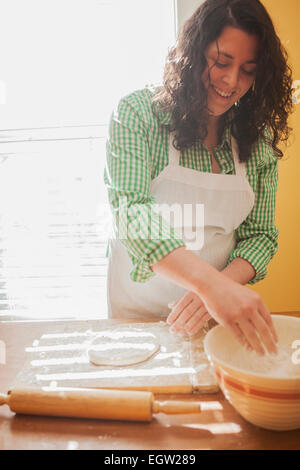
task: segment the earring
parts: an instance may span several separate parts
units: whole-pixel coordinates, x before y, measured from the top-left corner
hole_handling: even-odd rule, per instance
[[[239,106],[240,102],[240,100],[236,101],[234,104],[237,108]]]
[[[252,91],[254,94],[255,90],[255,79],[252,86]]]

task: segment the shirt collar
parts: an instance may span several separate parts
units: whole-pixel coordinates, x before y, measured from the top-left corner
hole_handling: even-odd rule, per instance
[[[228,150],[232,149],[231,148],[231,133],[230,126],[227,124],[224,128],[221,140],[221,142],[216,148],[218,149],[227,147]],[[165,125],[167,125],[171,124],[171,114],[169,113],[162,113],[160,117],[160,121]]]
[[[231,149],[231,133],[230,126],[227,124],[224,129],[223,132],[222,139],[221,137],[221,142],[217,147],[217,149],[227,147],[228,150]]]

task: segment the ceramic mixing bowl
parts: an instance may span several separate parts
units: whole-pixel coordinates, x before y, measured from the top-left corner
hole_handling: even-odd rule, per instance
[[[254,352],[249,352],[241,346],[230,331],[219,325],[215,327],[207,333],[204,342],[205,351],[215,371],[219,385],[225,396],[236,410],[249,422],[266,429],[282,431],[300,428],[300,318],[282,315],[272,315],[275,328],[279,338],[278,349],[278,355],[274,356],[267,353],[262,357]]]

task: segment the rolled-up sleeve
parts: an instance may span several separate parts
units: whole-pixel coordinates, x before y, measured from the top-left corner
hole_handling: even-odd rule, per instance
[[[126,248],[132,263],[131,280],[138,282],[145,282],[154,276],[151,266],[175,249],[185,244],[172,227],[155,209],[155,199],[151,192],[151,157],[148,142],[148,127],[142,105],[132,94],[121,99],[110,120],[108,136],[106,144],[106,165],[104,173],[104,181],[106,185],[114,223],[115,234]]]
[[[267,274],[267,266],[275,254],[278,248],[278,238],[279,232],[275,225],[275,218],[276,198],[278,178],[278,161],[274,154],[271,145],[264,142],[260,142],[255,151],[256,153],[255,158],[261,162],[257,167],[256,176],[252,175],[251,181],[253,182],[255,197],[254,207],[249,215],[236,231],[236,246],[229,258],[227,265],[235,258],[239,257],[248,261],[253,267],[256,273],[254,277],[248,284],[253,284],[265,278]]]

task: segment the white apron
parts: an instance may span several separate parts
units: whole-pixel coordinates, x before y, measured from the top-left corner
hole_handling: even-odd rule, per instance
[[[181,229],[186,246],[202,259],[219,270],[224,268],[231,252],[236,245],[234,230],[246,219],[254,204],[254,193],[247,179],[245,163],[240,163],[235,138],[231,139],[235,170],[235,175],[228,175],[202,172],[179,166],[180,152],[176,150],[172,144],[173,133],[170,133],[169,162],[167,166],[152,182],[151,191],[155,198],[157,204],[188,204],[193,206],[193,227],[187,227],[184,220],[179,224],[174,224],[175,228]],[[112,238],[109,243],[109,257],[107,285],[108,317],[113,318],[149,318],[153,316],[165,318],[171,312],[167,304],[176,300],[185,294],[187,290],[157,274],[152,278],[144,283],[134,282],[130,279],[130,272],[133,268],[131,260],[126,249],[120,240]],[[195,206],[200,203],[204,205],[204,224],[195,217]],[[199,249],[195,249],[195,240],[191,243],[191,230],[197,234],[197,241],[204,237],[204,245]]]

